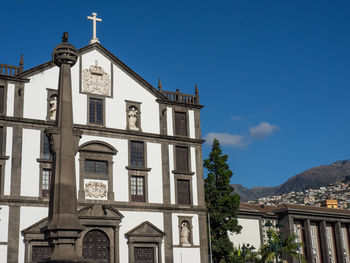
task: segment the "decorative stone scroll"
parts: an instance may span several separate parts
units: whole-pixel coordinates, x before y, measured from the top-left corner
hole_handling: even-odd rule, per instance
[[[86,197],[91,198],[101,199],[107,197],[107,187],[105,183],[96,181],[90,181],[87,183],[85,183],[85,191]]]
[[[106,72],[104,70],[101,66],[98,66],[98,62],[99,61],[95,60],[95,65],[92,65],[88,68],[83,70],[82,75],[82,90],[83,92],[97,94],[105,96],[111,96],[111,79],[110,75]]]

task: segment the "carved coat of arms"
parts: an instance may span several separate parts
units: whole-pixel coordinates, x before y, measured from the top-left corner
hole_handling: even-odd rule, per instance
[[[91,181],[85,184],[85,192],[87,197],[94,198],[103,198],[107,196],[107,191],[106,184],[105,184],[102,182]]]
[[[83,92],[92,93],[106,96],[110,96],[111,94],[111,78],[109,74],[105,72],[103,68],[100,66],[98,66],[98,62],[99,61],[95,60],[95,65],[92,65],[88,68],[83,70],[82,75],[82,86]]]

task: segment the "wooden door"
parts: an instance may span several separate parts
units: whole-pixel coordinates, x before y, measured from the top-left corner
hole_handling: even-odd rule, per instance
[[[154,248],[152,247],[135,247],[134,250],[134,262],[137,263],[154,263]]]
[[[86,234],[83,240],[83,249],[82,254],[84,258],[91,259],[98,263],[109,263],[110,261],[110,245],[109,240],[106,234],[101,231],[97,230],[92,230]]]

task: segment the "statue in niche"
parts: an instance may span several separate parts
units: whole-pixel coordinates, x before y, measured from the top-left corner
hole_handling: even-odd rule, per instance
[[[55,94],[50,96],[49,105],[50,109],[49,110],[49,116],[50,120],[56,120],[57,103],[57,95]]]
[[[138,116],[139,114],[137,108],[134,106],[130,106],[129,108],[128,115],[128,119],[129,129],[132,130],[139,130],[138,123]]]
[[[183,246],[189,246],[191,245],[190,238],[190,227],[188,222],[187,221],[183,221],[181,224],[180,235],[180,241]]]

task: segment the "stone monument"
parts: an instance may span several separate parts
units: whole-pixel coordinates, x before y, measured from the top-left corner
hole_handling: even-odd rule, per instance
[[[61,44],[57,45],[53,52],[53,61],[59,68],[58,101],[55,124],[55,127],[46,130],[50,143],[50,148],[53,158],[52,178],[50,192],[48,223],[47,227],[44,231],[51,247],[51,253],[49,257],[38,262],[93,262],[79,256],[75,250],[75,243],[83,229],[82,225],[78,222],[77,211],[76,177],[75,174],[75,156],[78,148],[78,144],[81,136],[81,132],[73,127],[72,93],[71,84],[71,67],[77,62],[77,51],[75,47],[68,43],[68,34],[66,31],[63,35]]]

